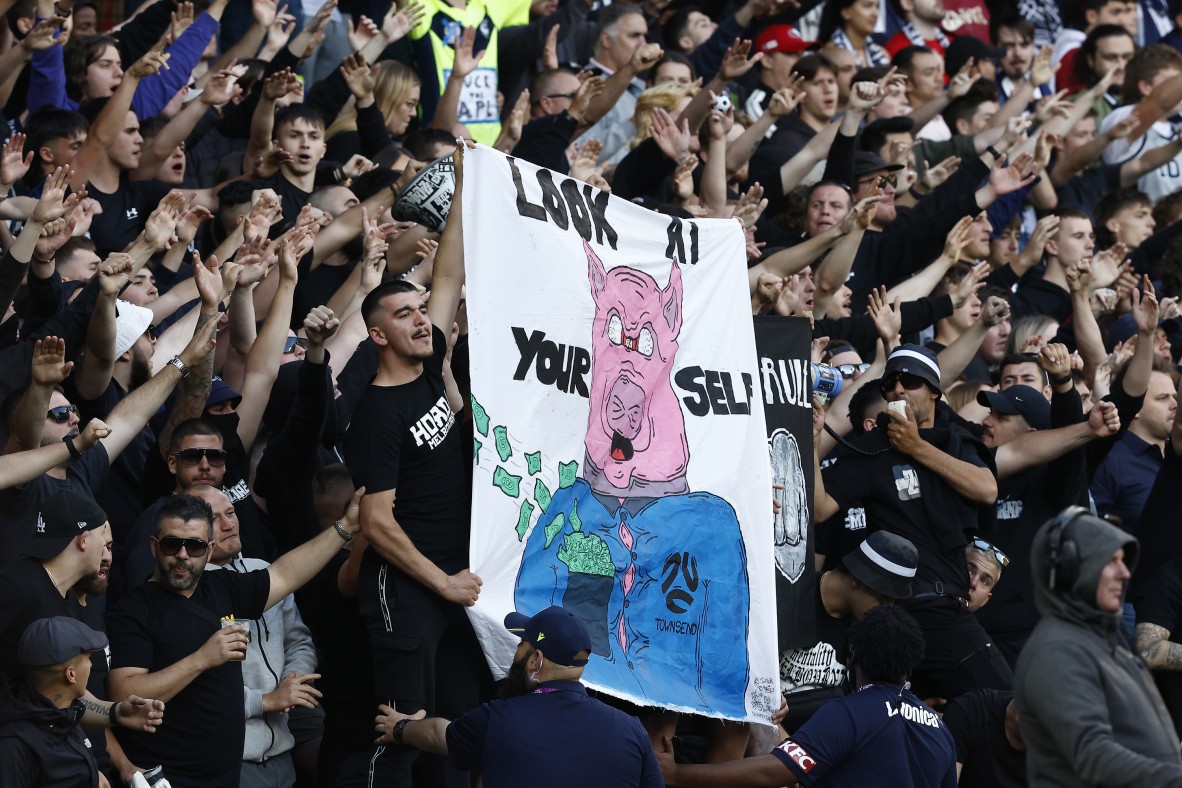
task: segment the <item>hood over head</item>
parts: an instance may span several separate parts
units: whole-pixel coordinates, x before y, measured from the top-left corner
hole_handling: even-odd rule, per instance
[[[1124,549],[1124,561],[1131,573],[1135,569],[1139,548],[1137,540],[1128,533],[1079,507],[1072,507],[1041,526],[1034,538],[1031,553],[1031,568],[1036,606],[1042,616],[1053,616],[1073,623],[1115,631],[1122,614],[1103,611],[1096,606],[1096,594],[1102,570],[1118,549]],[[1069,516],[1071,520],[1063,527],[1060,537],[1060,558],[1069,553],[1073,544],[1078,558],[1078,570],[1069,588],[1062,591],[1053,589],[1050,584],[1051,532],[1059,520]],[[1062,584],[1064,578],[1060,567],[1058,584]]]

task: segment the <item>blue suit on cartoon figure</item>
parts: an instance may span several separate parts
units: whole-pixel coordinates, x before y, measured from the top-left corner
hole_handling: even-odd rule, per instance
[[[728,502],[708,492],[690,492],[686,478],[689,454],[681,405],[672,387],[671,376],[682,317],[681,269],[671,262],[669,283],[663,290],[649,274],[623,265],[608,271],[585,243],[594,308],[589,416],[582,477],[556,492],[527,538],[515,590],[515,608],[529,616],[555,603],[579,613],[592,635],[594,653],[584,673],[589,682],[661,704],[689,707],[704,713],[745,719],[749,666],[747,656],[749,592],[744,543],[736,513]]]
[[[582,616],[592,635],[594,655],[584,672],[585,679],[600,686],[620,688],[636,696],[697,709],[702,713],[746,717],[748,599],[746,559],[736,513],[726,501],[709,493],[696,492],[653,498],[611,499],[596,494],[584,479],[576,479],[571,487],[558,490],[528,538],[515,590],[515,609],[530,615],[556,603]],[[559,520],[561,528],[545,527]],[[590,540],[592,547],[576,546]],[[605,547],[610,564],[604,564]]]

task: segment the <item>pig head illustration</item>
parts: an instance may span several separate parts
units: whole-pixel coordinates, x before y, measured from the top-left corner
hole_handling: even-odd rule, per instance
[[[608,271],[593,250],[584,242],[595,312],[593,326],[590,413],[585,443],[589,462],[603,473],[599,480],[612,488],[599,490],[606,493],[630,491],[638,484],[673,480],[685,475],[689,455],[682,412],[670,379],[682,318],[682,280],[678,265],[672,260],[668,285],[662,290],[651,276],[633,268],[621,266]]]

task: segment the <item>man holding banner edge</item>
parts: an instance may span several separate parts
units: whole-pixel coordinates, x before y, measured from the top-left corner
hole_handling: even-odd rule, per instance
[[[464,482],[465,444],[446,396],[443,372],[447,347],[445,331],[454,321],[465,277],[461,209],[463,144],[456,151],[456,188],[448,224],[437,251],[430,302],[414,285],[397,280],[382,285],[369,294],[361,308],[371,339],[378,349],[379,372],[360,400],[346,439],[346,454],[357,485],[365,485],[368,493],[361,503],[361,523],[370,547],[362,560],[358,597],[372,643],[377,699],[403,712],[456,715],[475,705],[491,679],[464,608],[475,603],[482,580],[468,569],[469,507]],[[369,767],[388,785],[410,785],[416,750],[377,746]],[[433,755],[414,766],[416,775],[434,785],[468,785],[468,777]],[[450,672],[437,669],[443,663],[452,666]]]

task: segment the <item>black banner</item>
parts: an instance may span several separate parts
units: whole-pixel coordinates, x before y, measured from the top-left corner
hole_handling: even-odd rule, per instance
[[[785,488],[774,492],[781,506],[774,525],[779,649],[783,650],[815,644],[815,615],[816,573],[814,569],[814,532],[811,506],[814,482],[812,471],[811,384],[810,355],[811,328],[808,319],[764,315],[755,317],[755,331],[773,482]]]

